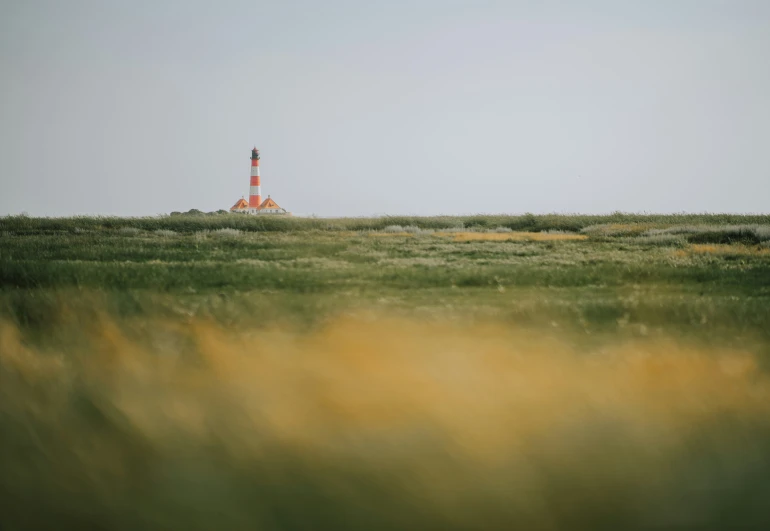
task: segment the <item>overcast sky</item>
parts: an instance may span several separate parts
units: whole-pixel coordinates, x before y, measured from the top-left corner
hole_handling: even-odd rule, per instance
[[[586,0],[582,1],[388,0],[265,1],[229,0],[0,0],[0,213],[56,216],[78,214],[151,215],[195,208],[206,211],[228,208],[248,191],[251,147],[261,149],[262,189],[286,209],[303,214],[331,215],[586,212],[770,212],[770,0]]]

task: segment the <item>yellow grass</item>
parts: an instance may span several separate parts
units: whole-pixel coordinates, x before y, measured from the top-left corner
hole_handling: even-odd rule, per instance
[[[490,325],[457,328],[453,323],[421,323],[381,317],[375,319],[339,318],[324,329],[306,335],[280,328],[261,330],[257,336],[204,322],[148,326],[158,344],[128,338],[114,322],[96,322],[89,332],[90,351],[38,351],[24,343],[13,326],[0,323],[0,374],[7,385],[0,410],[7,414],[20,407],[31,421],[40,421],[68,406],[66,401],[48,401],[54,394],[69,392],[76,373],[87,389],[95,390],[149,439],[161,439],[170,430],[192,437],[206,437],[214,418],[226,424],[231,413],[218,409],[225,403],[250,423],[230,425],[227,445],[240,452],[254,450],[251,434],[297,445],[315,454],[335,451],[351,434],[408,430],[414,421],[452,436],[446,443],[459,446],[453,450],[486,462],[509,457],[562,423],[599,414],[611,414],[618,422],[639,427],[637,443],[676,444],[681,430],[713,414],[770,415],[770,381],[750,353],[690,348],[664,341],[637,341],[612,346],[600,354],[584,355],[568,343],[526,332]],[[198,353],[197,361],[188,361],[168,348],[179,335],[190,338]],[[569,447],[569,437],[558,444]]]
[[[457,507],[458,493],[484,492],[482,501],[527,516],[532,529],[549,529],[557,516],[569,523],[575,516],[549,507],[578,507],[598,511],[610,503],[632,503],[634,507],[681,495],[672,464],[689,458],[694,444],[724,466],[741,459],[748,433],[724,437],[718,422],[725,421],[730,429],[747,430],[770,424],[770,380],[751,353],[687,347],[680,343],[639,341],[605,346],[603,351],[585,352],[573,344],[499,326],[458,326],[454,323],[420,323],[383,317],[371,320],[340,318],[320,330],[300,335],[289,329],[237,330],[206,321],[181,324],[135,323],[144,335],[126,334],[114,323],[96,318],[76,343],[38,350],[25,341],[11,324],[0,325],[0,416],[17,429],[11,434],[23,459],[0,458],[8,485],[50,485],[43,502],[76,488],[78,502],[121,505],[101,492],[119,496],[134,489],[151,501],[186,485],[188,470],[202,470],[199,504],[235,485],[243,470],[253,471],[249,481],[265,483],[265,491],[297,481],[318,481],[339,512],[355,506],[361,476],[371,484],[393,485],[405,509],[415,504],[458,528],[495,528],[484,521],[488,507],[471,495]],[[265,501],[256,498],[236,509],[242,512]],[[349,485],[338,470],[353,470]],[[232,512],[222,511],[223,524],[231,524]],[[386,500],[364,499],[374,507]]]
[[[681,257],[698,254],[725,255],[744,255],[748,256],[765,255],[770,255],[770,249],[757,246],[750,246],[739,244],[691,244],[686,248],[675,251],[675,255]]]
[[[549,241],[572,240],[584,240],[588,238],[587,236],[578,234],[561,234],[538,232],[483,233],[469,232],[458,232],[454,233],[435,233],[439,236],[452,237],[455,242],[478,241]]]

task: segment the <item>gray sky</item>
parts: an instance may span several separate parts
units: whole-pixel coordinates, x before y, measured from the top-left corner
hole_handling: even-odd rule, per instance
[[[55,216],[77,214],[149,215],[179,210],[228,208],[249,189],[249,150],[256,145],[262,152],[262,189],[282,206],[297,213],[324,215],[513,213],[530,212],[766,212],[770,211],[770,0],[565,1],[351,0],[200,1],[190,0],[0,0],[0,215],[18,213]]]

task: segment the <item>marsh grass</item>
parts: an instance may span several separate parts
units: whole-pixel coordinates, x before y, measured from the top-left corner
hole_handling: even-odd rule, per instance
[[[480,241],[573,241],[586,240],[588,236],[580,234],[575,234],[563,232],[541,232],[537,233],[519,232],[486,232],[482,233],[476,232],[463,232],[439,233],[443,236],[451,236],[457,242]]]
[[[242,231],[237,229],[227,228],[223,228],[215,230],[211,233],[214,237],[223,238],[236,238],[242,235]]]
[[[746,256],[769,255],[770,250],[762,246],[751,246],[739,244],[730,245],[728,244],[691,244],[684,249],[677,252],[679,256],[687,254],[704,254],[723,255]]]
[[[408,232],[403,226],[399,225],[388,225],[382,229],[383,234],[384,233],[396,233],[400,234],[403,233]]]
[[[188,234],[203,230],[230,228],[250,232],[296,232],[319,231],[380,231],[389,226],[414,226],[423,229],[456,229],[485,230],[503,227],[516,231],[539,232],[553,230],[576,232],[583,230],[593,234],[615,236],[634,235],[649,229],[679,226],[770,225],[770,215],[700,214],[675,214],[655,215],[615,213],[607,215],[581,215],[577,214],[446,216],[421,217],[415,216],[386,216],[375,218],[340,218],[336,219],[314,218],[248,216],[235,214],[163,216],[142,218],[94,217],[51,218],[33,218],[25,216],[9,216],[0,218],[0,229],[22,234],[72,232],[76,226],[83,230],[110,230],[130,226],[146,231],[163,229]]]
[[[407,232],[402,230],[403,231],[382,231],[384,232],[374,231],[366,234],[370,237],[413,237],[414,233]]]
[[[584,234],[591,235],[598,235],[607,237],[628,236],[636,236],[643,234],[655,229],[656,223],[651,221],[638,221],[640,222],[622,223],[606,223],[594,224],[583,227],[579,230]]]
[[[390,225],[382,229],[382,233],[389,234],[396,234],[400,235],[407,234],[423,235],[432,234],[434,231],[431,229],[424,229],[417,226],[411,225],[405,227],[398,225]],[[369,232],[372,234],[378,234],[375,232]]]
[[[662,233],[656,233],[649,231],[636,238],[627,238],[622,241],[630,243],[641,243],[653,245],[668,246],[683,246],[687,244],[687,240],[685,236],[680,234]]]
[[[766,529],[770,470],[770,259],[766,216],[472,216],[461,218],[293,219],[263,220],[226,215],[155,218],[0,219],[0,524],[1,529],[437,529]]]

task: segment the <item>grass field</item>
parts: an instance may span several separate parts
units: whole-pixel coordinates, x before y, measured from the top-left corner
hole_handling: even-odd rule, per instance
[[[225,214],[147,218],[0,218],[0,529],[652,529],[763,529],[770,526],[770,279],[770,216],[706,215],[514,216],[348,219],[262,218]]]

